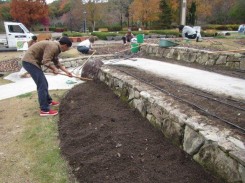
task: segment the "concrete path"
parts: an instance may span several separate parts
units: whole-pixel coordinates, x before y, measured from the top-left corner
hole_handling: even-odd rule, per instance
[[[245,80],[237,78],[227,76],[215,73],[188,67],[167,63],[148,59],[141,58],[137,58],[137,61],[127,60],[123,60],[116,63],[114,59],[111,64],[109,60],[106,64],[126,65],[147,71],[164,77],[193,87],[202,90],[214,93],[220,95],[232,96],[234,98],[245,101]]]
[[[36,91],[36,86],[32,78],[20,78],[18,74],[18,72],[14,73],[13,73],[4,78],[5,79],[15,82],[13,83],[2,85],[0,85],[0,100],[1,100],[13,97],[30,92],[35,91]],[[83,81],[61,75],[46,75],[49,85],[49,90],[62,89],[70,89],[75,85],[81,83]],[[74,84],[69,84],[72,83]]]

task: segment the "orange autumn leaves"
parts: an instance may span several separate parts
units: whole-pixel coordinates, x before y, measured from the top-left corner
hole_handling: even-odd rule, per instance
[[[39,0],[31,1],[26,1],[12,0],[10,4],[10,13],[12,17],[14,20],[19,21],[23,23],[28,27],[29,27],[34,23],[37,21],[39,21],[46,17],[48,17],[48,7],[45,0]]]
[[[144,26],[147,22],[158,21],[159,19],[159,15],[160,11],[159,6],[160,0],[133,0],[132,4],[129,7],[129,11],[132,18],[134,22],[141,21]],[[192,2],[196,2],[197,8],[197,12],[198,18],[203,20],[207,19],[207,17],[215,16],[216,14],[222,10],[224,12],[228,12],[232,6],[233,7],[236,4],[237,0],[187,0],[187,7],[190,7]],[[171,7],[173,20],[178,23],[179,16],[180,4],[180,0],[166,0],[166,1],[169,5]]]

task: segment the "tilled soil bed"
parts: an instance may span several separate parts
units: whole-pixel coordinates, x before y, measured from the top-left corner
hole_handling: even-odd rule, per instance
[[[127,104],[122,102],[106,85],[98,81],[92,81],[74,87],[63,99],[60,106],[59,135],[60,141],[60,145],[62,153],[69,163],[78,182],[105,182],[109,183],[130,182],[160,183],[164,182],[185,183],[217,183],[222,182],[214,177],[191,159],[189,155],[184,152],[164,138],[161,132],[156,129],[134,109],[130,108]]]

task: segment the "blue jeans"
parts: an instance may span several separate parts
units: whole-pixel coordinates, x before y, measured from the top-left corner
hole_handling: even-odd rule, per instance
[[[188,35],[188,33],[186,33],[185,36],[186,37],[189,39],[196,39],[197,35],[198,34]]]
[[[23,61],[22,64],[23,66],[26,70],[29,73],[36,84],[37,85],[38,99],[40,107],[41,110],[46,112],[50,110],[50,106],[49,105],[52,101],[52,99],[49,94],[48,89],[48,83],[46,78],[42,70],[36,66],[28,62]]]
[[[84,46],[77,46],[77,50],[82,53],[84,54],[88,54],[89,50],[89,48]]]

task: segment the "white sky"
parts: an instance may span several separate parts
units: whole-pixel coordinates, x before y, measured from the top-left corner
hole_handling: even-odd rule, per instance
[[[53,2],[55,0],[46,0],[46,3],[49,4]]]
[[[196,69],[178,65],[147,59],[141,58],[137,58],[137,61],[127,60],[116,60],[106,61],[106,64],[115,64],[126,65],[147,71],[172,80],[206,91],[222,95],[232,96],[234,98],[245,101],[245,79],[241,79],[214,73]],[[17,73],[13,73],[4,78],[15,82],[10,84],[0,85],[0,100],[12,97],[29,92],[36,90],[36,86],[31,78],[20,78],[18,72]],[[65,76],[60,75],[52,76],[48,75],[47,78],[51,90],[54,89],[68,89],[74,86],[74,84],[68,84],[66,83],[69,79],[77,82],[77,83],[81,82]],[[18,88],[18,90],[15,89]]]

